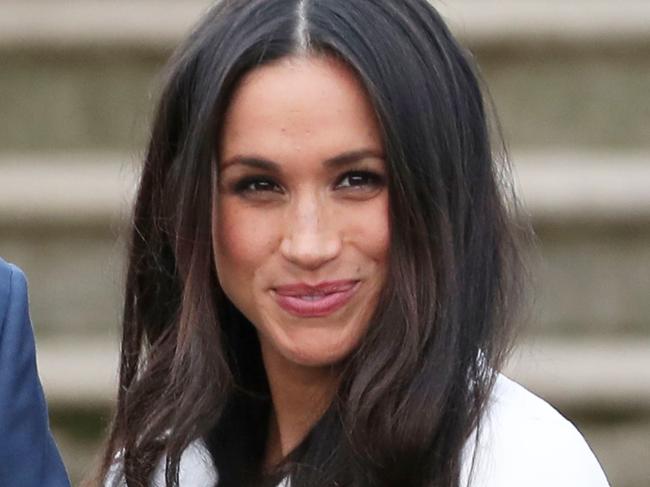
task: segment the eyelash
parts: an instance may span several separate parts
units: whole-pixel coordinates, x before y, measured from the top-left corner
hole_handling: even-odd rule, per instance
[[[276,189],[280,186],[269,177],[263,176],[247,176],[233,184],[233,189],[236,194],[258,193],[271,192],[280,192]],[[370,171],[360,171],[350,171],[342,175],[337,183],[338,187],[345,178],[355,178],[362,177],[365,181],[359,185],[354,185],[350,184],[343,189],[349,189],[365,187],[378,187],[384,184],[384,176]],[[251,185],[260,183],[267,184],[274,188],[272,189],[268,187],[264,189],[252,189]]]

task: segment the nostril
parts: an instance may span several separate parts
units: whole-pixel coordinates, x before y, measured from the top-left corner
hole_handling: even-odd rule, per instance
[[[341,246],[339,239],[333,235],[316,234],[308,235],[294,235],[289,238],[285,238],[281,244],[281,254],[288,260],[298,265],[306,267],[317,267],[335,258],[339,254]]]

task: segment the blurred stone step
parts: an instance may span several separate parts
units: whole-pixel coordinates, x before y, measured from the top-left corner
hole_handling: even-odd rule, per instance
[[[40,50],[45,46],[51,50],[71,50],[103,48],[137,49],[151,51],[167,51],[173,47],[209,7],[214,2],[206,0],[191,0],[182,2],[159,0],[119,0],[115,1],[92,0],[59,2],[47,0],[4,0],[2,6],[3,14],[0,18],[0,50]]]
[[[589,225],[621,227],[637,224],[650,224],[650,151],[633,153],[605,151],[595,152],[571,150],[557,151],[546,150],[533,152],[514,152],[512,156],[515,180],[519,183],[518,193],[531,214],[537,226],[574,226]]]
[[[510,145],[535,148],[583,146],[627,148],[650,148],[650,28],[650,3],[640,0],[575,2],[458,0],[438,3],[454,29],[473,50],[495,101]],[[3,3],[0,18],[0,93],[0,146],[7,150],[48,149],[91,149],[130,150],[143,144],[152,103],[160,84],[158,73],[173,47],[211,2],[204,1],[174,2],[157,0],[52,2],[11,0]]]
[[[650,336],[636,340],[616,338],[602,340],[586,337],[579,339],[538,338],[524,341],[514,352],[506,368],[507,374],[562,410],[584,415],[620,411],[650,412]]]
[[[133,156],[111,152],[75,153],[0,153],[0,227],[18,227],[22,229],[51,227],[67,229],[71,227],[108,229],[111,225],[117,225],[127,221],[137,185],[141,163]]]

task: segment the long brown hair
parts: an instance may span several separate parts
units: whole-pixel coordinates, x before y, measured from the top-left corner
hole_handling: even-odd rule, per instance
[[[276,476],[291,476],[291,486],[458,486],[462,446],[479,421],[494,380],[508,349],[522,272],[515,232],[504,194],[504,166],[494,154],[479,80],[468,53],[458,44],[427,0],[222,0],[215,5],[173,57],[153,125],[134,212],[125,299],[118,402],[100,476],[104,476],[118,452],[128,486],[147,486],[157,462],[165,458],[167,486],[177,485],[180,454],[198,437],[206,441],[219,473],[219,486],[259,485],[261,466],[270,400],[254,328],[220,291],[212,255],[211,215],[219,129],[233,88],[245,73],[261,65],[296,53],[335,56],[350,65],[364,85],[382,127],[388,165],[391,237],[388,282],[363,343],[350,359],[336,398],[299,447],[284,461]]]

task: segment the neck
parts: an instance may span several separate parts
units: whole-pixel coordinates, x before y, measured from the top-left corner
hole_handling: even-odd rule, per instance
[[[280,462],[300,444],[330,405],[339,383],[339,369],[333,366],[321,367],[300,366],[285,359],[274,351],[270,351],[262,342],[262,354],[270,389],[273,406],[270,414],[265,459],[265,467],[271,468]]]

